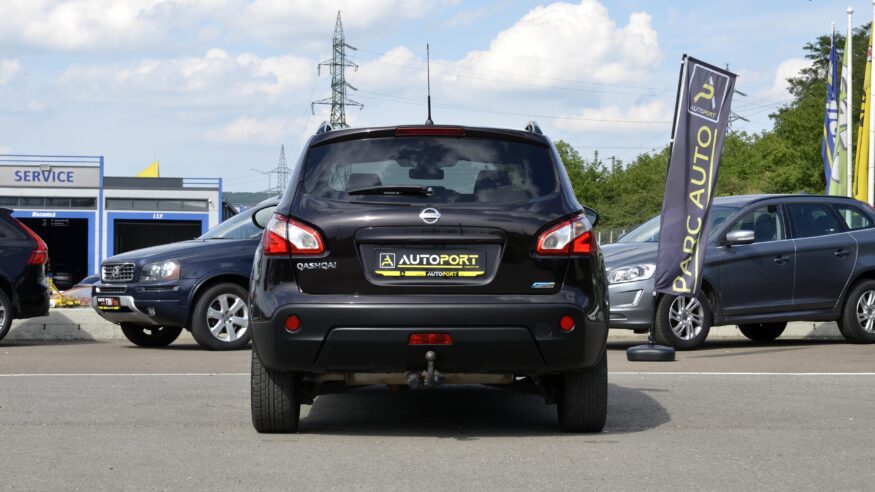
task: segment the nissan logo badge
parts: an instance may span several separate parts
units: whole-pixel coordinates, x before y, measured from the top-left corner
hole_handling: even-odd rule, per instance
[[[431,208],[426,208],[420,212],[419,217],[421,219],[427,224],[433,224],[439,220],[441,215],[437,209]]]

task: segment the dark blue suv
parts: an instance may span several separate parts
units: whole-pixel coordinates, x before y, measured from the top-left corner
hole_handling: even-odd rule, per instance
[[[189,329],[199,345],[207,349],[228,350],[246,346],[250,341],[248,296],[249,280],[254,255],[264,229],[278,203],[278,198],[272,198],[218,225],[197,239],[137,250],[107,258],[102,264],[100,281],[92,287],[92,306],[102,317],[119,325],[127,338],[136,345],[148,347],[166,346],[176,340],[184,328]]]

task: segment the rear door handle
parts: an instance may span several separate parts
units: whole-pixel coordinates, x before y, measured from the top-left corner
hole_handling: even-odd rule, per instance
[[[839,257],[844,257],[849,255],[850,251],[846,249],[838,249],[834,251],[834,256]]]
[[[781,255],[774,257],[773,261],[778,264],[783,264],[788,262],[790,257],[782,255]]]

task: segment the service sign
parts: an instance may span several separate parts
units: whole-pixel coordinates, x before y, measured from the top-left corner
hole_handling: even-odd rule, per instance
[[[14,165],[16,166],[0,166],[0,187],[45,188],[98,188],[100,181],[100,167],[40,165],[24,166]]]
[[[655,291],[675,295],[694,296],[699,293],[708,232],[706,228],[717,177],[736,75],[686,56],[682,73],[681,88],[675,118],[675,130],[663,202],[655,279]]]

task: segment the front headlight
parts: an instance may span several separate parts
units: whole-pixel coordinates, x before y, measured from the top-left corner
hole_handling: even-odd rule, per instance
[[[655,264],[641,264],[637,265],[607,270],[607,273],[609,284],[616,284],[644,280],[651,278],[655,271]]]
[[[151,281],[174,280],[179,279],[180,275],[180,265],[173,261],[167,261],[144,265],[140,275],[140,281],[147,282]]]

